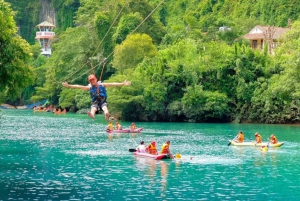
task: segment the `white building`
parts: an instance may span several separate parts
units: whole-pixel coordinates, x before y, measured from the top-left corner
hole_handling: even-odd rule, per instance
[[[55,32],[54,34],[53,30],[55,27],[54,25],[46,21],[45,21],[36,26],[40,29],[39,30],[36,34],[35,40],[36,38],[39,42],[42,48],[41,49],[41,54],[47,56],[45,57],[49,57],[51,54],[51,39],[55,36]]]

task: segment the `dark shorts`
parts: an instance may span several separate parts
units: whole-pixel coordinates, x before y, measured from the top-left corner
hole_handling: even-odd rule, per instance
[[[97,108],[97,111],[100,111],[101,108],[101,111],[103,107],[106,106],[107,106],[106,98],[104,97],[100,97],[102,98],[99,98],[95,101],[93,103],[91,107],[91,108],[95,107],[93,108]]]

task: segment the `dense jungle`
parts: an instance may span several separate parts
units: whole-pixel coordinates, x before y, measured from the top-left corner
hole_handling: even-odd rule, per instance
[[[130,86],[108,88],[108,102],[111,113],[120,119],[128,121],[210,122],[289,123],[300,123],[300,1],[295,0],[112,0],[0,0],[0,102],[15,105],[27,104],[46,99],[53,105],[75,112],[90,107],[91,103],[89,92],[62,87],[62,82],[66,81],[71,84],[88,85],[87,76],[94,73],[104,82],[122,82],[127,79],[132,82]],[[280,40],[273,54],[268,54],[267,44],[263,50],[252,50],[250,43],[242,37],[257,25],[291,28]],[[48,3],[55,12],[55,37],[51,43],[52,55],[48,58],[40,54],[40,44],[35,40],[36,26],[42,19],[41,9],[44,3]],[[224,31],[219,27],[229,27]]]

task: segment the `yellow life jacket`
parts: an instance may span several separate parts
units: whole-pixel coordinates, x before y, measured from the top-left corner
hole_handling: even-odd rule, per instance
[[[113,125],[112,124],[108,124],[108,126],[109,130],[113,130]]]
[[[168,152],[169,148],[169,145],[166,143],[164,143],[161,150],[161,154],[169,154],[169,150]]]

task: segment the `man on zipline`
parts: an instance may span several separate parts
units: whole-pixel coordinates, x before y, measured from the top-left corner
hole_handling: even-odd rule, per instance
[[[109,119],[110,115],[108,109],[106,99],[107,99],[106,88],[106,87],[115,86],[128,86],[132,83],[130,81],[126,81],[126,80],[122,83],[101,83],[103,82],[97,80],[96,76],[92,74],[88,76],[88,80],[90,84],[86,86],[80,85],[71,85],[66,82],[61,83],[64,87],[71,88],[81,89],[87,91],[89,91],[92,99],[92,102],[91,111],[88,112],[88,116],[89,116],[93,119],[95,118],[95,114],[100,110],[100,107],[103,111],[105,116],[105,119]]]

